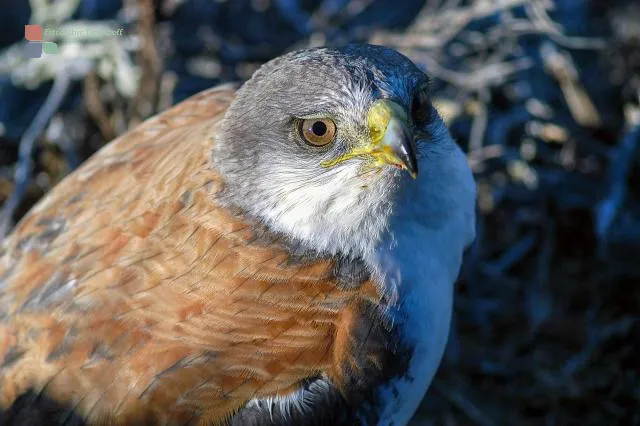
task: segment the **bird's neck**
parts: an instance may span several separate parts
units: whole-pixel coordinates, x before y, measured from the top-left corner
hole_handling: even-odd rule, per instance
[[[453,288],[460,269],[464,249],[474,237],[474,195],[475,187],[468,168],[460,166],[457,173],[448,173],[453,179],[436,181],[438,170],[432,170],[400,193],[387,230],[369,262],[375,270],[390,303],[389,314],[404,344],[413,350],[407,373],[402,377],[395,378],[378,389],[379,398],[382,402],[379,413],[382,424],[406,424],[417,408],[431,382],[443,356],[449,333],[453,302]],[[461,153],[455,151],[450,164],[460,165]]]

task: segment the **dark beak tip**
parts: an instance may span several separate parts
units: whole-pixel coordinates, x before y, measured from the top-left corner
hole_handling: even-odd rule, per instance
[[[408,139],[403,142],[403,149],[401,149],[401,154],[399,156],[403,163],[404,168],[414,180],[417,178],[419,172],[414,148],[411,139]]]
[[[408,129],[404,128],[402,134],[398,136],[399,146],[397,150],[400,158],[404,164],[405,169],[413,179],[416,179],[418,175],[418,167],[416,153],[416,149],[413,134]]]
[[[413,164],[410,164],[405,167],[406,172],[410,175],[413,180],[417,179],[418,175],[418,170],[417,165]]]

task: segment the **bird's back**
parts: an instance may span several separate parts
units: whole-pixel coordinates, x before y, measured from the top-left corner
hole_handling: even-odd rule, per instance
[[[310,377],[329,377],[337,387],[346,389],[351,377],[383,363],[384,344],[364,333],[380,302],[377,286],[365,277],[342,272],[334,259],[310,258],[292,253],[286,242],[232,208],[225,207],[217,201],[225,186],[222,178],[211,166],[211,152],[217,126],[235,93],[227,87],[201,93],[113,141],[52,190],[18,225],[0,248],[0,424],[39,424],[57,424],[83,419],[90,423],[141,424],[184,424],[196,420],[220,425],[251,399],[272,398],[297,390]],[[384,335],[385,331],[369,324],[369,333]]]

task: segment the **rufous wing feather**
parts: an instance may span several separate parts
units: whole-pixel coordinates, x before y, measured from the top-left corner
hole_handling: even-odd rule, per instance
[[[106,146],[50,192],[18,225],[0,249],[0,407],[9,408],[19,396],[31,391],[65,404],[90,423],[139,424],[183,424],[195,420],[207,424],[221,424],[252,398],[287,394],[307,378],[321,374],[334,378],[339,388],[345,364],[352,372],[357,361],[348,359],[350,332],[363,304],[378,303],[378,288],[370,281],[357,286],[342,286],[334,276],[332,259],[296,260],[278,238],[264,238],[262,227],[216,201],[226,185],[211,165],[211,154],[217,127],[235,92],[230,88],[218,88],[201,93],[141,125]]]

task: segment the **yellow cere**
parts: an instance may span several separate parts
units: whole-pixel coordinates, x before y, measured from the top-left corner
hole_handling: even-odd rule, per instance
[[[400,162],[390,147],[383,144],[382,142],[390,120],[394,117],[405,122],[407,121],[407,114],[401,106],[394,102],[385,99],[376,101],[370,109],[367,118],[370,135],[370,140],[364,144],[356,146],[350,151],[334,159],[322,162],[321,166],[327,168],[333,167],[343,162],[356,157],[366,156],[371,157],[364,168],[368,169],[376,169],[390,164],[400,166]]]

